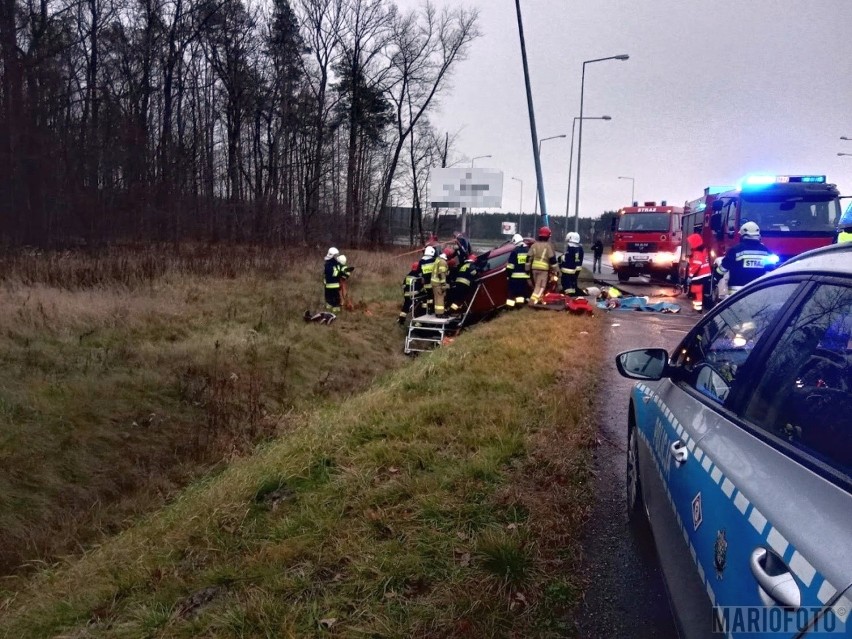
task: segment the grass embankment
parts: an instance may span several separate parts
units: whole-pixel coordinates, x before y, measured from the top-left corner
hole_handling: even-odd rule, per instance
[[[401,333],[393,327],[401,279],[409,262],[357,251],[348,256],[357,268],[353,285],[358,311],[343,314],[333,328],[303,323],[302,312],[321,307],[321,254],[264,249],[197,247],[193,249],[115,250],[92,257],[77,253],[17,254],[0,258],[0,566],[0,575],[26,561],[45,560],[70,552],[126,525],[129,518],[156,508],[194,476],[252,448],[257,441],[282,433],[299,422],[305,411],[368,386],[377,374],[403,364]]]
[[[173,504],[69,564],[34,576],[26,590],[0,607],[0,635],[15,637],[294,637],[317,636],[429,637],[548,636],[564,631],[565,612],[575,603],[581,587],[571,570],[579,548],[578,533],[592,495],[588,493],[589,447],[594,437],[590,406],[601,355],[601,324],[593,318],[524,310],[466,332],[451,345],[417,359],[362,394],[309,414],[288,434],[184,492]]]

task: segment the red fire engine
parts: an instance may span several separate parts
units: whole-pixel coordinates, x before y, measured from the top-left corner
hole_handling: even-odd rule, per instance
[[[676,281],[681,252],[682,235],[681,226],[682,207],[668,206],[665,200],[658,205],[654,202],[646,202],[640,206],[635,202],[629,207],[622,208],[613,220],[612,228],[614,235],[611,263],[620,282],[626,282],[632,277],[644,274],[664,279],[670,277]]]
[[[782,262],[800,253],[832,243],[841,213],[839,193],[835,185],[826,183],[826,177],[821,175],[795,176],[753,175],[744,179],[739,188],[723,187],[707,187],[702,197],[686,203],[683,224],[685,230],[683,240],[693,231],[701,234],[713,260],[724,255],[729,248],[740,242],[739,229],[745,222],[752,221],[760,226],[762,243],[777,256],[777,262]]]

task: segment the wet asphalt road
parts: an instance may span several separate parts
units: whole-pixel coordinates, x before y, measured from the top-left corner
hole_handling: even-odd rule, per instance
[[[673,315],[627,311],[611,311],[605,316],[607,357],[599,388],[598,416],[600,445],[596,448],[594,486],[596,499],[584,537],[584,571],[587,582],[585,600],[580,606],[576,631],[577,636],[592,639],[677,637],[665,588],[653,548],[641,547],[631,533],[627,521],[625,477],[628,396],[634,382],[618,376],[614,361],[616,353],[632,348],[658,346],[672,350],[697,320],[685,299],[668,299],[682,305],[682,313]],[[672,294],[674,290],[635,279],[626,287],[638,294]],[[605,281],[616,278],[604,274]]]

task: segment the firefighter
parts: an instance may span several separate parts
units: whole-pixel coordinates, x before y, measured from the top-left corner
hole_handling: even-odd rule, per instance
[[[403,295],[403,301],[397,322],[401,325],[405,324],[407,316],[411,310],[415,299],[423,286],[423,281],[420,273],[419,262],[415,262],[411,264],[409,273],[405,277],[402,283]]]
[[[561,283],[564,294],[573,297],[579,294],[578,289],[577,281],[582,268],[584,253],[582,246],[580,244],[580,237],[578,233],[574,232],[568,232],[566,239],[567,243],[565,253],[560,256],[558,261],[559,269],[561,273]]]
[[[531,305],[539,304],[547,286],[550,274],[557,271],[556,264],[556,253],[550,242],[551,230],[546,226],[540,228],[537,235],[537,241],[530,246],[528,263],[532,273],[534,289],[530,299]]]
[[[436,251],[434,246],[428,245],[424,250],[423,256],[419,259],[419,270],[423,280],[423,290],[425,295],[423,303],[424,310],[428,311],[432,304],[432,287],[431,280],[436,261]]]
[[[456,245],[456,256],[457,256],[459,265],[463,264],[468,258],[471,253],[471,246],[469,241],[462,232],[457,231],[453,234]]]
[[[338,248],[330,247],[324,259],[324,282],[325,302],[326,310],[332,313],[339,313],[341,310],[341,299],[340,295],[341,279],[343,272],[343,267],[336,259],[340,254]]]
[[[511,309],[518,308],[528,301],[530,278],[528,268],[528,249],[521,234],[515,234],[511,240],[515,247],[509,257],[506,268],[508,283],[507,307]]]
[[[339,254],[335,258],[340,267],[340,294],[342,306],[345,310],[352,311],[354,307],[349,294],[349,279],[355,269],[354,265],[349,267],[347,257],[343,254]]]
[[[689,289],[693,297],[692,302],[694,312],[703,313],[703,300],[705,295],[709,296],[709,289],[712,275],[707,253],[704,247],[702,237],[697,234],[692,234],[686,238],[691,250],[688,267],[690,285]]]
[[[773,254],[760,240],[760,227],[754,222],[745,222],[740,229],[741,242],[730,248],[718,263],[715,274],[717,281],[728,274],[728,293],[732,294],[750,282],[759,277],[774,266],[771,261]]]
[[[460,310],[466,301],[468,301],[475,286],[478,273],[476,265],[476,255],[471,253],[466,260],[458,269],[449,292],[450,296],[449,302],[451,311],[455,312]]]
[[[439,255],[435,262],[431,280],[433,303],[435,316],[442,319],[445,315],[445,296],[448,286],[448,279],[449,271],[448,260],[453,251],[451,248],[445,248]]]

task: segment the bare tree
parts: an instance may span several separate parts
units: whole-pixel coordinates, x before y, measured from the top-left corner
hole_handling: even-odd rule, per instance
[[[397,134],[396,144],[391,153],[390,170],[383,186],[379,217],[385,209],[392,186],[396,168],[405,140],[430,107],[439,91],[443,88],[455,62],[465,58],[471,42],[480,35],[477,25],[478,13],[461,8],[453,9],[445,8],[439,13],[431,2],[427,2],[420,13],[412,12],[400,17],[394,24],[393,49],[390,55],[390,63],[396,75],[395,81],[388,93],[394,105]],[[380,219],[374,223],[374,235],[380,235]]]

